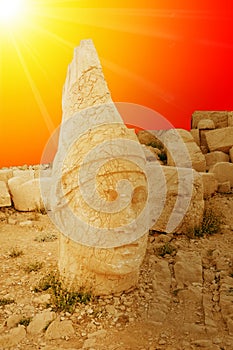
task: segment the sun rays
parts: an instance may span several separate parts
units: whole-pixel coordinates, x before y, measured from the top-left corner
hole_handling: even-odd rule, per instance
[[[44,76],[45,80],[45,89],[48,80],[53,77],[54,72],[48,71],[44,64],[45,59],[43,56],[51,54],[52,46],[59,46],[64,50],[68,50],[71,56],[74,48],[82,37],[78,37],[83,31],[83,38],[87,32],[93,33],[97,27],[109,31],[124,32],[135,35],[156,36],[163,40],[180,40],[171,33],[159,30],[151,30],[150,26],[145,24],[145,18],[153,16],[170,16],[172,11],[156,11],[137,9],[93,8],[84,8],[78,7],[79,2],[74,2],[71,8],[72,1],[30,1],[30,7],[28,2],[21,0],[11,0],[15,2],[5,1],[5,8],[4,19],[9,21],[6,34],[6,27],[4,33],[0,32],[0,36],[5,36],[5,41],[13,46],[16,54],[29,85],[41,115],[50,133],[55,129],[54,117],[49,113],[45,103],[36,82],[38,74]],[[103,64],[109,68],[141,85],[146,91],[151,90],[155,91],[158,95],[162,99],[168,103],[172,98],[160,88],[140,77],[135,73],[127,71],[125,68],[114,62],[103,60]],[[78,32],[77,39],[74,35],[68,36],[67,25],[72,28],[76,27]],[[21,24],[17,23],[11,25],[10,21],[21,15]],[[43,39],[47,42],[48,52],[42,48]],[[30,62],[30,70],[27,62]],[[1,46],[2,51],[5,48]]]
[[[123,90],[127,99],[133,96],[139,102],[148,104],[162,113],[162,109],[169,111],[176,109],[177,114],[187,108],[188,100],[183,99],[181,90],[187,75],[192,74],[192,70],[187,70],[191,62],[193,66],[198,58],[202,64],[204,55],[199,54],[199,48],[232,50],[232,45],[228,39],[221,40],[221,35],[209,37],[210,28],[206,25],[207,21],[214,29],[218,20],[218,13],[209,11],[204,5],[201,7],[173,8],[175,3],[171,1],[171,7],[162,8],[161,2],[155,1],[159,6],[149,7],[150,1],[134,1],[134,8],[131,1],[119,0],[118,7],[110,7],[115,2],[104,0],[0,0],[0,106],[1,118],[8,118],[10,123],[13,108],[8,108],[13,99],[20,111],[20,115],[24,115],[24,105],[33,100],[30,104],[37,107],[31,111],[32,116],[26,115],[24,120],[32,118],[41,120],[40,126],[45,136],[41,142],[41,152],[45,139],[59,125],[61,118],[61,99],[62,89],[66,74],[67,66],[72,59],[74,47],[78,45],[81,39],[93,38],[111,89],[112,84],[120,97],[117,101],[122,101]],[[28,91],[20,97],[12,96],[12,91],[26,87]],[[192,55],[188,53],[192,45],[196,45],[197,51]],[[0,137],[0,148],[6,141],[6,135]],[[206,34],[199,29],[203,27],[207,28]],[[7,7],[1,12],[1,4]],[[34,138],[39,137],[34,130]],[[189,79],[194,78],[194,72]],[[34,123],[30,120],[29,125]]]

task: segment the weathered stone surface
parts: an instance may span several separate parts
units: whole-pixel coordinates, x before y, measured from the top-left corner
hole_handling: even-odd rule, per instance
[[[83,240],[87,240],[84,245],[77,239],[72,240],[61,234],[60,240],[59,263],[59,269],[66,286],[77,290],[81,287],[91,290],[94,294],[108,294],[130,289],[135,286],[138,279],[140,265],[145,254],[148,233],[144,232],[143,237],[135,236],[142,222],[130,233],[136,238],[132,244],[123,244],[119,242],[119,247],[113,248],[107,248],[106,242],[111,242],[114,230],[121,230],[121,237],[128,240],[128,236],[121,227],[126,227],[129,222],[135,222],[139,213],[146,203],[147,193],[145,176],[140,172],[138,166],[128,161],[125,156],[130,152],[130,146],[126,146],[119,152],[124,143],[129,145],[133,143],[137,150],[135,154],[139,161],[146,165],[146,159],[135,133],[126,128],[112,101],[95,48],[91,40],[81,42],[80,46],[75,51],[74,58],[69,68],[63,94],[63,127],[65,121],[78,124],[69,131],[74,139],[74,143],[67,153],[62,168],[62,176],[60,176],[59,152],[63,152],[69,140],[64,131],[65,126],[61,130],[58,153],[53,165],[53,171],[55,200],[54,211],[60,223],[64,223],[64,233],[68,229],[76,234],[73,230],[79,231]],[[94,208],[100,206],[101,200],[108,204],[115,201],[118,196],[116,185],[121,179],[128,179],[135,191],[130,203],[125,209],[125,215],[122,211],[110,212]],[[81,190],[81,185],[77,187],[77,175],[85,166],[86,172],[82,180],[88,187],[85,191],[86,196],[93,196],[95,189],[92,184],[93,179],[99,195],[97,200],[92,199],[90,203],[84,199]],[[69,203],[69,208],[75,218],[80,218],[81,225],[75,226],[70,218],[70,214],[62,209],[59,204],[64,200]],[[107,163],[96,170],[93,166],[104,159],[107,154]],[[113,150],[115,138],[121,140],[116,155]],[[56,186],[61,182],[63,192],[60,198],[56,193]],[[93,160],[88,162],[85,158],[87,154],[93,154]],[[97,237],[98,242],[94,244],[87,239],[91,236],[92,241]],[[109,230],[104,236],[99,234],[105,230]],[[103,151],[98,151],[98,147],[104,147]],[[110,146],[105,146],[108,141]],[[80,130],[86,130],[83,134]]]
[[[30,323],[27,328],[27,332],[32,335],[35,335],[41,333],[48,325],[48,324],[54,320],[56,315],[55,313],[48,310],[44,310],[44,311],[36,315]]]
[[[171,166],[184,167],[191,167],[197,171],[204,172],[206,168],[206,163],[205,158],[200,149],[194,140],[192,136],[188,131],[181,129],[172,129],[164,132],[164,142],[167,149],[167,165]],[[175,154],[176,159],[173,158]],[[184,153],[187,152],[187,155]]]
[[[0,181],[4,181],[7,185],[9,179],[12,177],[13,177],[13,171],[10,169],[1,169],[0,172]]]
[[[218,192],[221,193],[229,193],[231,189],[231,185],[230,181],[225,181],[227,182],[219,183],[218,186]]]
[[[14,346],[15,348],[26,336],[26,332],[23,326],[19,326],[16,328],[14,328],[10,330],[9,334],[8,334],[1,336],[0,337],[0,349],[6,349],[10,348]]]
[[[230,160],[233,164],[233,147],[232,147],[229,152],[230,158]]]
[[[0,207],[4,207],[11,206],[11,197],[8,190],[6,183],[4,181],[0,181]]]
[[[13,176],[11,177],[17,177],[24,178],[26,180],[30,180],[35,178],[35,174],[34,170],[30,169],[32,170],[23,170],[17,169],[19,170],[14,170],[13,172]]]
[[[198,129],[191,129],[190,132],[194,140],[199,147],[200,145],[200,134]]]
[[[14,315],[10,316],[6,321],[6,324],[8,328],[13,328],[17,326],[18,326],[19,323],[22,318],[22,315]]]
[[[233,112],[228,112],[228,126],[232,126],[233,128]]]
[[[40,188],[40,178],[28,180],[28,175],[24,176],[14,177],[9,180],[8,183],[15,209],[22,211],[26,211],[43,210],[44,208],[43,200],[42,200]],[[43,181],[47,180],[50,185],[50,178],[44,178]]]
[[[46,339],[51,340],[56,339],[60,339],[73,336],[75,333],[75,331],[72,325],[72,321],[67,320],[63,321],[60,321],[60,317],[57,318],[57,319],[50,324],[46,331],[45,336]]]
[[[172,232],[181,233],[185,233],[190,229],[198,226],[202,220],[204,207],[203,192],[203,183],[201,175],[192,169],[171,167],[163,166],[162,168],[166,181],[166,198],[161,215],[160,216],[152,228],[157,231],[164,232],[170,232],[168,228],[172,226]],[[178,205],[176,203],[178,197],[180,201]],[[162,203],[162,198],[157,200]],[[175,225],[171,225],[172,223],[176,223]]]
[[[137,137],[140,143],[146,145],[156,144],[158,141],[158,140],[150,131],[142,130],[137,133]]]
[[[197,128],[200,129],[204,130],[209,129],[207,130],[215,129],[215,125],[213,120],[209,119],[201,119],[198,123]]]
[[[227,127],[228,125],[228,112],[226,111],[195,111],[192,115],[192,127],[193,129],[197,128],[198,124],[201,121],[199,120],[208,119],[213,120],[214,123],[216,128],[220,128]]]
[[[210,166],[209,172],[214,174],[219,184],[229,181],[232,188],[233,186],[233,165],[232,163],[224,162],[221,162],[217,163],[211,167]]]
[[[61,234],[60,238],[59,253],[59,269],[68,288],[83,288],[87,291],[91,290],[93,294],[100,295],[105,295],[114,293],[118,293],[124,290],[126,291],[136,285],[139,275],[139,266],[141,265],[145,252],[147,244],[147,235],[145,235],[131,245],[116,248],[100,249],[91,247],[87,247],[77,243]]]
[[[203,280],[202,277],[202,261],[200,256],[195,253],[191,252],[185,252],[179,251],[176,256],[176,262],[174,266],[174,270],[178,288],[184,288],[184,286],[188,286],[193,284],[197,284],[202,285]]]
[[[206,138],[206,134],[207,130],[202,130],[198,131],[200,132],[200,148],[203,154],[207,154],[209,151],[209,150]]]
[[[216,151],[209,153],[205,155],[206,161],[206,170],[209,170],[209,168],[217,163],[222,162],[229,162],[229,158],[228,154],[225,153],[220,151]]]
[[[211,130],[206,132],[206,138],[209,150],[212,152],[213,151],[222,151],[226,153],[228,153],[231,147],[233,147],[233,127],[227,127],[221,129]]]
[[[218,182],[215,177],[214,174],[210,173],[200,173],[202,177],[203,183],[204,193],[204,197],[205,199],[209,197],[215,193],[217,191],[218,187]]]
[[[149,317],[153,319],[154,322],[163,322],[167,315],[169,307],[170,301],[171,277],[171,273],[169,267],[168,262],[164,260],[157,262],[154,269],[154,274],[152,283],[154,291],[154,298],[157,302],[152,303],[149,309]]]

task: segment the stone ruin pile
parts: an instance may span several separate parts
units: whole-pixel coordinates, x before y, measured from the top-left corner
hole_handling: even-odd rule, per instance
[[[200,224],[203,218],[204,200],[216,192],[230,192],[233,187],[233,112],[194,112],[192,119],[192,128],[190,132],[182,129],[176,129],[145,132],[140,132],[137,139],[133,131],[126,128],[112,101],[95,48],[91,40],[86,40],[75,51],[74,59],[69,67],[63,95],[63,125],[70,120],[75,129],[61,128],[57,157],[52,167],[44,165],[23,169],[0,169],[0,208],[13,206],[17,211],[40,211],[53,209],[53,202],[50,197],[50,190],[56,181],[62,189],[59,195],[55,187],[55,211],[61,226],[65,223],[72,229],[82,230],[69,222],[69,215],[61,209],[65,197],[73,211],[96,227],[109,230],[118,226],[118,222],[138,215],[146,201],[146,182],[144,174],[139,182],[141,174],[137,167],[124,158],[124,154],[120,153],[118,158],[114,158],[114,171],[109,164],[101,166],[101,174],[94,175],[98,190],[107,201],[114,202],[116,182],[121,181],[120,174],[132,173],[130,180],[135,187],[125,217],[115,213],[108,216],[105,212],[96,214],[82,198],[81,183],[77,186],[77,177],[76,172],[80,172],[86,160],[85,156],[91,146],[96,147],[107,141],[114,145],[114,137],[121,139],[121,148],[124,142],[135,146],[130,150],[131,146],[124,148],[132,155],[148,165],[158,158],[158,166],[151,175],[157,190],[157,202],[161,207],[161,212],[151,228],[159,232],[184,233]],[[110,246],[88,246],[72,239],[61,230],[59,260],[59,270],[67,286],[78,288],[89,285],[95,294],[108,294],[130,289],[137,283],[139,268],[146,250],[147,231],[129,244]],[[166,165],[159,155],[160,150],[151,146],[159,141],[163,143],[166,156]],[[164,192],[156,182],[156,176],[163,173],[162,185],[167,188]],[[59,153],[65,150],[67,154],[61,163],[62,167],[61,174],[59,168]],[[88,163],[86,171],[88,182],[92,182],[88,165],[92,170],[92,163]],[[75,136],[71,149],[69,147],[69,138]],[[90,197],[90,191],[86,190],[85,196]],[[88,130],[79,135],[79,129]],[[43,200],[41,194],[41,184],[43,184]],[[139,222],[136,227],[143,226],[144,222]],[[151,160],[151,150],[156,156]],[[103,156],[96,151],[96,158]],[[114,147],[109,148],[111,154]],[[98,130],[97,125],[101,122]]]

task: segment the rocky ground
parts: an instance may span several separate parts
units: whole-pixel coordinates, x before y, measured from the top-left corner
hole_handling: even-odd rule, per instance
[[[224,217],[224,224],[218,233],[200,238],[189,238],[183,235],[176,236],[171,234],[165,235],[154,232],[149,236],[147,253],[142,266],[138,287],[131,292],[108,297],[92,298],[90,302],[77,304],[73,311],[54,311],[50,291],[35,292],[42,278],[54,272],[57,265],[58,232],[47,216],[39,213],[20,213],[10,209],[1,209],[0,214],[0,349],[53,350],[57,349],[122,350],[188,350],[197,349],[220,350],[233,350],[233,194],[228,195],[216,195],[205,203],[219,209]]]

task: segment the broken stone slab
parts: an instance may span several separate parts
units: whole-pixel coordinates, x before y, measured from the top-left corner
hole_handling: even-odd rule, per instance
[[[27,333],[33,335],[39,334],[40,333],[54,320],[56,316],[55,312],[52,312],[48,310],[45,310],[40,313],[34,316],[34,317],[30,323],[27,328]]]
[[[190,132],[194,140],[199,147],[200,147],[200,134],[198,129],[191,129]]]
[[[8,188],[5,182],[4,181],[0,181],[0,207],[6,207],[11,206],[11,196],[10,196]]]
[[[215,124],[213,120],[209,119],[201,119],[198,123],[197,128],[201,130],[210,130],[215,129]]]
[[[19,177],[12,177],[8,182],[9,189],[11,194],[15,209],[19,211],[44,211],[44,204],[41,195],[40,186],[42,180],[44,183],[48,183],[48,188],[50,185],[50,178],[37,179],[33,179],[27,180],[32,176],[28,175],[23,175]],[[45,190],[46,185],[42,186]]]
[[[203,282],[202,273],[202,263],[201,256],[193,252],[189,252],[179,251],[178,252],[176,256],[176,261],[174,267],[175,276],[177,283],[177,289],[186,287],[184,286],[189,286],[194,284],[194,283],[200,286],[202,286]]]
[[[227,127],[228,125],[228,113],[230,112],[224,111],[195,111],[192,115],[192,129],[196,129],[198,127],[198,123],[202,120],[205,119],[209,119],[213,121],[215,125],[216,128],[220,128]]]
[[[214,174],[212,173],[200,173],[202,177],[203,183],[204,195],[204,199],[206,199],[214,194],[218,189],[218,182],[216,179]]]
[[[205,154],[206,162],[206,170],[209,170],[211,166],[215,165],[216,163],[223,162],[229,162],[229,158],[228,154],[225,153],[220,151],[216,151]]]
[[[12,177],[13,177],[13,170],[9,169],[1,169],[0,172],[0,181],[4,181],[7,185],[9,179]]]
[[[65,337],[70,337],[74,336],[75,332],[74,327],[73,329],[72,321],[68,320],[60,321],[60,317],[59,317],[53,321],[48,327],[45,334],[45,339],[49,340],[62,339],[67,338]]]
[[[205,158],[200,149],[194,140],[192,136],[188,131],[181,129],[172,129],[164,131],[163,139],[167,150],[167,165],[170,166],[183,167],[192,168],[200,172],[204,172],[206,168],[206,163]]]
[[[228,181],[230,182],[230,186],[233,187],[233,165],[232,163],[224,162],[220,162],[210,167],[209,172],[209,173],[213,173],[218,182],[218,184],[221,184]]]
[[[210,151],[221,151],[226,153],[230,152],[229,151],[233,146],[233,127],[227,127],[225,128],[218,129],[214,130],[211,130],[206,132],[206,140]]]
[[[161,214],[151,229],[161,232],[186,233],[198,226],[202,223],[204,207],[203,190],[203,183],[201,175],[194,170],[193,169],[162,166],[162,170],[166,180],[166,197]],[[157,201],[163,203],[163,198],[158,196]],[[154,169],[155,177],[156,179],[156,169]]]

